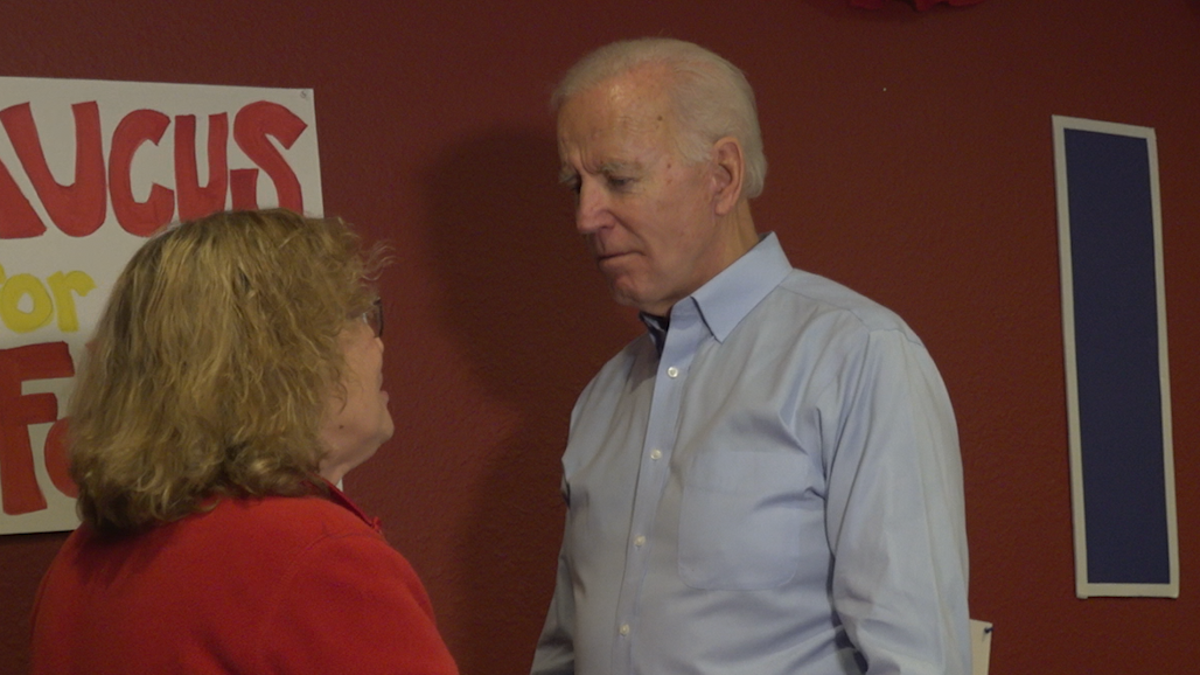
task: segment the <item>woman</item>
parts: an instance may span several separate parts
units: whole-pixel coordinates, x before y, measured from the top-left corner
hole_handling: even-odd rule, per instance
[[[332,484],[371,455],[394,431],[382,385],[382,310],[366,282],[380,267],[378,251],[363,251],[357,238],[341,220],[305,218],[284,210],[220,213],[172,228],[152,238],[134,255],[114,287],[71,400],[71,463],[83,524],[67,541],[43,581],[34,613],[33,673],[393,673],[444,675],[458,672],[436,629],[427,595],[407,561],[384,541],[376,522],[366,517]]]

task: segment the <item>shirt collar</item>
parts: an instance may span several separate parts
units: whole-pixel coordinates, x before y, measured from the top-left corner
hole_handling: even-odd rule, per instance
[[[671,318],[649,314],[645,312],[639,312],[638,316],[648,330],[651,338],[658,354],[661,357],[666,341],[666,336]]]
[[[738,324],[793,270],[774,232],[761,236],[757,245],[691,295],[706,325],[718,341],[723,342]]]
[[[327,489],[327,495],[329,500],[336,504],[345,508],[357,516],[377,532],[383,533],[380,519],[369,516],[364,512],[346,495],[334,484],[322,478],[324,485]]]

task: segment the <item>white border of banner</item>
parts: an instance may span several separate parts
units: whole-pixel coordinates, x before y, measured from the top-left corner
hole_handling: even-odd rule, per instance
[[[1062,309],[1068,413],[1071,485],[1076,582],[1076,595],[1080,598],[1099,596],[1179,597],[1179,565],[1168,358],[1161,211],[1156,135],[1153,128],[1105,122],[1056,115],[1052,117],[1061,277]],[[1088,573],[1079,407],[1078,380],[1074,323],[1074,295],[1070,232],[1070,219],[1064,133],[1068,129],[1089,131],[1144,139],[1147,144],[1151,190],[1158,328],[1159,373],[1161,396],[1165,485],[1170,582],[1165,584],[1122,584],[1089,582]]]

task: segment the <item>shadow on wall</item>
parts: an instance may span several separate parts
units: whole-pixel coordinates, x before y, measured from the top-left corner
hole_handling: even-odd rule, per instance
[[[561,457],[574,398],[602,364],[636,333],[632,314],[615,306],[573,227],[573,204],[570,194],[557,183],[559,164],[553,137],[502,128],[451,148],[427,175],[436,274],[445,293],[438,319],[461,343],[458,348],[470,358],[474,380],[486,387],[490,395],[518,413],[518,424],[470,453],[479,460],[470,467],[469,517],[454,560],[462,562],[462,597],[451,599],[452,608],[439,605],[439,614],[453,615],[453,626],[444,626],[463,673],[499,673],[508,664],[529,664],[551,592],[564,513],[560,493]]]

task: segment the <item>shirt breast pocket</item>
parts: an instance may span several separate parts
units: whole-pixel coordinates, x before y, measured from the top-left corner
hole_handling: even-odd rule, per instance
[[[679,528],[679,572],[684,583],[695,588],[721,590],[758,590],[778,587],[792,579],[798,570],[801,554],[802,496],[809,487],[808,464],[804,456],[783,452],[706,452],[697,457],[684,481]]]

